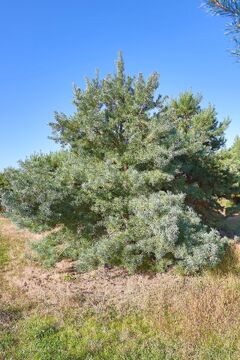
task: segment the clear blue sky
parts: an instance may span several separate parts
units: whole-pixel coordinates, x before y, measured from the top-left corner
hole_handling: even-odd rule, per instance
[[[240,134],[240,100],[239,96],[240,66],[228,52],[232,45],[230,41],[224,34],[225,19],[218,17],[212,17],[201,8],[201,0],[170,1],[156,0],[26,0],[1,0],[0,5],[0,126],[1,131],[0,152],[0,169],[9,166],[15,166],[18,159],[22,159],[34,152],[42,151],[47,152],[56,148],[53,142],[47,138],[50,133],[48,122],[52,121],[54,110],[72,113],[72,84],[75,83],[82,87],[84,76],[93,76],[96,68],[100,68],[101,76],[113,70],[118,50],[123,50],[127,72],[132,73],[143,72],[146,76],[155,70],[160,72],[161,79],[160,92],[165,95],[175,96],[180,92],[191,88],[195,92],[201,92],[204,96],[206,105],[209,101],[216,105],[220,120],[229,115],[233,121],[227,133],[229,145],[236,134]]]

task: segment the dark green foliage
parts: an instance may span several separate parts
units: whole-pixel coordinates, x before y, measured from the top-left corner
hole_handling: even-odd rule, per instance
[[[190,91],[180,94],[178,99],[172,101],[170,105],[170,110],[172,110],[174,123],[184,136],[186,141],[191,142],[189,145],[193,145],[194,142],[199,147],[199,151],[204,151],[205,155],[220,149],[225,143],[225,133],[224,133],[230,122],[227,118],[224,122],[219,123],[217,119],[217,114],[215,108],[210,104],[206,109],[202,109],[201,106],[202,96],[198,94],[196,96]]]
[[[119,57],[116,74],[107,76],[103,81],[98,76],[93,80],[87,80],[86,90],[75,89],[74,103],[77,111],[70,117],[57,112],[55,120],[51,125],[54,139],[69,150],[47,155],[35,155],[21,164],[18,170],[8,169],[5,174],[11,186],[4,194],[3,199],[7,214],[18,223],[35,230],[50,229],[58,225],[62,227],[60,231],[49,236],[36,247],[42,259],[48,266],[64,257],[79,258],[79,270],[84,271],[102,264],[123,266],[133,271],[150,269],[154,270],[165,269],[176,264],[186,272],[195,272],[207,267],[213,267],[220,261],[226,244],[216,231],[210,230],[202,224],[200,219],[190,206],[199,198],[210,202],[223,190],[219,190],[220,185],[224,188],[224,177],[220,175],[215,153],[224,143],[224,132],[227,122],[218,125],[214,108],[210,107],[204,110],[200,108],[200,98],[188,93],[184,94],[177,100],[167,105],[156,93],[158,86],[158,76],[155,72],[148,80],[144,80],[142,74],[133,78],[125,75],[123,60]]]
[[[239,204],[240,202],[240,137],[238,136],[237,136],[232,146],[228,149],[223,150],[220,155],[220,160],[222,164],[222,166],[224,166],[229,169],[230,169],[230,175],[233,183],[232,192],[231,190],[232,199],[233,199],[235,203]]]
[[[231,168],[232,171],[239,175],[240,173],[240,138],[238,135],[235,139],[234,143],[228,152],[228,155],[230,159],[229,164]]]
[[[235,139],[233,146],[230,148],[228,156],[229,162],[229,166],[231,170],[233,176],[236,180],[235,185],[233,196],[234,200],[237,205],[240,205],[240,138],[238,135]]]
[[[7,178],[6,177],[3,172],[0,172],[0,189],[6,188],[8,184]]]
[[[191,92],[187,92],[180,95],[178,99],[172,101],[168,109],[169,117],[178,130],[185,151],[179,158],[178,174],[175,178],[175,185],[177,190],[187,194],[187,203],[195,208],[197,212],[204,214],[206,209],[218,207],[217,199],[223,196],[227,198],[231,196],[232,186],[232,180],[228,168],[221,165],[218,153],[225,143],[225,131],[229,124],[228,118],[219,124],[215,109],[211,104],[205,110],[200,107],[202,97],[199,95],[194,96]]]
[[[7,179],[3,172],[0,172],[0,211],[3,211],[4,210],[2,206],[2,202],[1,195],[4,191],[6,188],[7,190],[8,183]]]
[[[238,0],[207,0],[205,3],[208,8],[215,15],[221,15],[231,19],[231,21],[228,25],[227,30],[228,34],[231,34],[235,43],[235,49],[232,53],[238,57],[240,56],[240,1]]]

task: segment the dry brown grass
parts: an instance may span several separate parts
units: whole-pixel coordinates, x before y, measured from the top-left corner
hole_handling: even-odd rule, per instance
[[[226,355],[226,359],[240,359],[240,245],[233,243],[221,265],[212,272],[206,272],[203,276],[189,277],[184,277],[170,273],[166,274],[146,275],[142,274],[128,275],[124,270],[117,268],[107,270],[103,268],[84,274],[68,273],[69,263],[63,263],[51,270],[47,270],[38,265],[33,263],[26,257],[27,252],[27,244],[30,239],[40,240],[41,235],[34,235],[26,231],[19,230],[6,219],[0,218],[0,232],[10,243],[10,261],[1,277],[0,292],[0,305],[8,303],[15,306],[20,304],[29,310],[31,307],[40,314],[53,313],[59,316],[70,308],[79,311],[90,308],[100,312],[113,307],[122,313],[135,310],[141,312],[147,320],[155,326],[164,337],[171,339],[178,339],[183,344],[181,356],[182,359],[208,359],[205,355],[196,355],[196,348],[218,345],[224,347],[227,343],[230,350],[234,345],[234,357]],[[209,359],[217,359],[217,355],[216,356]]]

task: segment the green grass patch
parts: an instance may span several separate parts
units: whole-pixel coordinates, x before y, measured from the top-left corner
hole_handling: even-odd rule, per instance
[[[191,339],[183,338],[173,331],[167,334],[158,326],[138,313],[131,312],[124,315],[113,311],[102,313],[69,314],[61,318],[55,316],[35,314],[20,320],[12,326],[11,331],[7,330],[0,340],[0,353],[4,359],[31,360],[145,360],[185,360],[189,359],[198,360],[238,360],[240,356],[239,342],[240,338],[240,331],[238,327],[222,335],[210,330],[201,336],[197,342],[191,344]]]
[[[7,240],[3,237],[0,234],[0,271],[4,269],[4,268],[7,264],[9,261],[9,244]]]
[[[119,359],[134,360],[140,359],[147,360],[175,360],[180,359],[177,353],[180,345],[161,337],[159,331],[139,315],[133,314],[127,314],[123,317],[114,312],[109,311],[106,315],[88,314],[77,316],[67,316],[63,321],[51,316],[44,316],[34,315],[25,320],[21,320],[15,328],[15,335],[6,333],[4,340],[4,346],[2,346],[4,359],[43,360],[76,360],[121,360]]]

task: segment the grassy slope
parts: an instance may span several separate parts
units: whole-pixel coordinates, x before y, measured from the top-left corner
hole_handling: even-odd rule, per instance
[[[237,246],[231,250],[221,268],[213,274],[206,274],[202,277],[171,281],[171,275],[166,278],[169,283],[160,293],[149,293],[149,302],[145,308],[138,308],[126,307],[120,311],[112,307],[107,307],[103,301],[97,307],[93,304],[83,308],[81,304],[70,307],[57,305],[53,307],[28,297],[13,286],[7,275],[12,270],[20,274],[26,264],[23,254],[27,237],[21,233],[7,230],[8,223],[2,222],[0,226],[0,279],[0,359],[45,360],[59,359],[60,360],[89,359],[108,360],[132,359],[161,360],[195,359],[204,360],[236,360],[240,358],[240,281],[239,274],[240,252]]]

